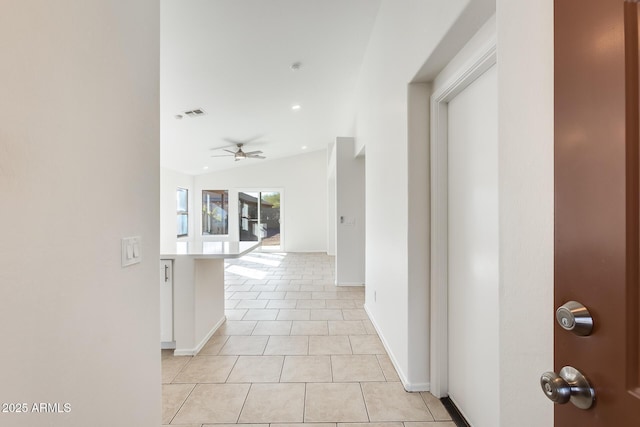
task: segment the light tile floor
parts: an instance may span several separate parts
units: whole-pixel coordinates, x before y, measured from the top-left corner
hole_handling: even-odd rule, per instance
[[[163,405],[163,425],[231,427],[240,424],[244,427],[307,427],[301,423],[314,423],[312,427],[455,427],[440,401],[428,393],[408,393],[403,389],[398,376],[372,324],[363,309],[364,287],[334,287],[334,258],[323,254],[311,254],[254,252],[240,259],[228,262],[225,267],[226,321],[196,357],[175,357],[167,350],[162,355]]]

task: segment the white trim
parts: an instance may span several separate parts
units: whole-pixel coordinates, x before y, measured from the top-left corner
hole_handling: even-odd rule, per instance
[[[448,103],[457,95],[497,62],[496,47],[496,37],[494,36],[480,48],[469,61],[459,68],[453,76],[431,96],[431,141],[430,145],[431,173],[431,314],[430,373],[431,393],[438,398],[448,396],[448,235]]]
[[[406,376],[399,366],[394,355],[386,341],[378,326],[370,312],[367,305],[365,303],[363,307],[369,319],[373,325],[395,369],[405,390],[408,392],[414,392],[429,391],[430,387],[430,383],[412,383],[408,381]]]
[[[339,282],[341,283],[335,282],[335,285],[338,287],[347,286],[351,286],[356,287],[354,286],[364,287],[365,285],[364,283],[358,282]]]
[[[161,349],[165,350],[166,349],[174,349],[176,348],[176,344],[175,341],[171,341],[169,342],[161,342]]]
[[[224,324],[226,320],[226,316],[223,316],[213,327],[201,341],[197,346],[191,349],[176,349],[174,352],[174,356],[196,356],[199,352],[222,324]]]

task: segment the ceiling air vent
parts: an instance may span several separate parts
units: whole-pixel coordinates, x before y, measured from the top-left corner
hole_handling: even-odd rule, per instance
[[[205,114],[205,112],[203,109],[199,108],[200,109],[189,110],[191,111],[185,111],[184,113],[187,117],[191,117],[192,118],[201,116]]]

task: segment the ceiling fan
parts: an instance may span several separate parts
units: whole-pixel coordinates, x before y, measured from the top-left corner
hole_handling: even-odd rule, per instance
[[[214,155],[210,157],[229,157],[233,156],[236,161],[242,160],[248,158],[262,159],[266,159],[266,157],[260,155],[264,152],[258,150],[256,151],[245,152],[242,148],[244,145],[244,143],[236,143],[237,151],[233,151],[228,149],[222,149],[226,152],[231,154]]]

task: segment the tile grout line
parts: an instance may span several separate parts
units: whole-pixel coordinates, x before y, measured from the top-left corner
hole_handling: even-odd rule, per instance
[[[278,383],[282,383],[282,376],[284,372],[284,366],[287,356],[288,355],[283,355],[282,363],[281,365],[280,374],[278,379]]]
[[[303,412],[302,423],[305,423],[306,421],[306,415],[307,397],[307,384],[309,384],[305,382],[304,385],[304,391],[303,408]]]
[[[385,381],[385,382],[389,382],[385,374],[377,354],[374,356],[377,362],[379,368]],[[425,404],[426,406],[426,401]]]
[[[349,343],[351,354],[352,355],[354,355],[353,347],[351,341],[351,337],[352,336],[348,335],[347,336]]]
[[[365,396],[362,382],[359,382],[360,388],[362,394],[364,406],[365,406],[365,410],[367,414],[368,422],[371,422],[371,419],[368,407]]]
[[[229,378],[234,369],[237,364],[239,360],[240,356],[239,355],[234,357],[236,358],[231,369],[227,375],[225,379],[224,383],[228,383]]]
[[[242,413],[245,407],[246,403],[248,399],[248,395],[249,395],[253,385],[253,383],[249,383],[249,387],[246,394],[239,412],[238,411],[238,415],[236,418],[235,424],[238,424]]]
[[[331,382],[334,383],[335,383],[334,375],[333,362],[333,356],[335,355],[329,355],[330,359],[330,364],[331,378]]]
[[[194,383],[192,388],[180,405],[175,414],[172,416],[170,422],[169,420],[169,424],[171,424],[186,402],[193,392],[197,386],[198,384],[196,383],[195,385]]]
[[[434,417],[433,413],[430,408],[428,403],[424,397],[423,394],[423,392],[419,392],[420,395],[422,400],[427,408],[427,409],[429,413],[435,422],[436,421],[435,416]]]
[[[188,357],[190,358],[180,369],[172,379],[169,384],[174,384],[174,382],[176,379],[182,372],[193,360],[194,356],[181,356],[184,357]],[[179,384],[181,383],[176,383]]]

